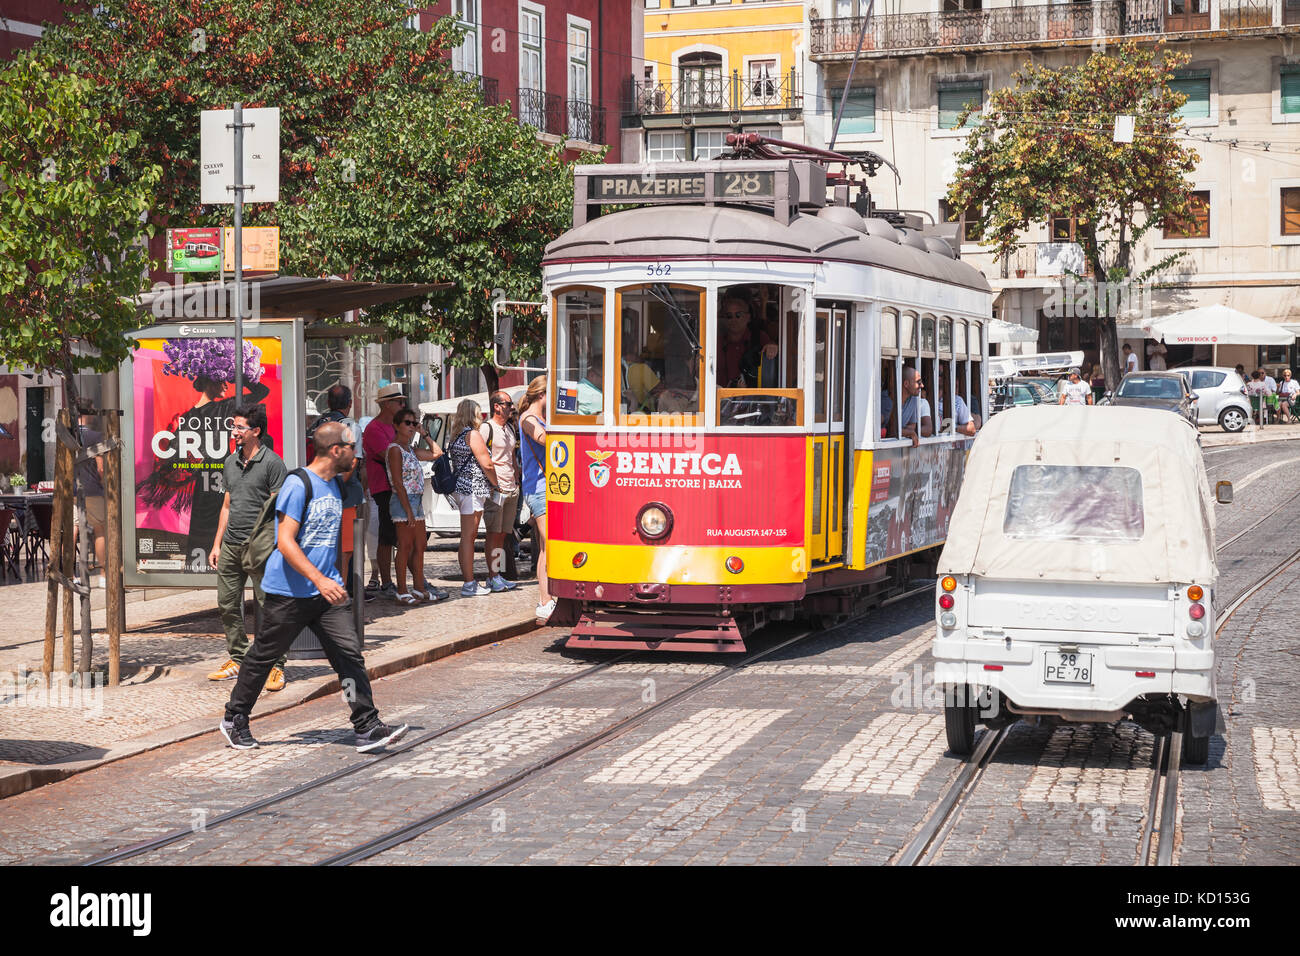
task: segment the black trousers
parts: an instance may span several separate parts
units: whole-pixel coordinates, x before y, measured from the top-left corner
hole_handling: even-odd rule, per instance
[[[228,720],[240,714],[247,717],[263,688],[270,671],[285,654],[300,631],[309,626],[322,646],[333,669],[342,681],[344,698],[349,703],[353,728],[362,733],[379,721],[362,653],[362,645],[353,625],[352,610],[332,604],[322,597],[296,598],[266,593],[263,609],[262,633],[257,634],[245,657],[225,712]]]

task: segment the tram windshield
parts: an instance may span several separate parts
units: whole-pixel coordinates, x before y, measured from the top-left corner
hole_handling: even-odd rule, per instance
[[[602,413],[604,406],[603,358],[604,326],[604,292],[597,289],[580,289],[560,293],[556,298],[555,376],[553,414],[594,416]]]
[[[717,328],[715,337],[718,396],[718,420],[720,425],[784,426],[801,424],[801,391],[799,387],[799,355],[800,315],[795,306],[796,289],[770,284],[744,284],[720,289],[717,304]]]
[[[621,289],[619,296],[620,411],[624,415],[647,415],[694,416],[700,413],[702,371],[703,367],[702,322],[704,291],[699,288],[656,283]]]

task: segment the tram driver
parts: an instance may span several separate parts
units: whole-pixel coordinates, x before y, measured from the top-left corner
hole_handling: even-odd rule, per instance
[[[931,437],[934,432],[929,401],[921,395],[922,385],[920,372],[912,366],[904,366],[902,373],[902,386],[904,397],[901,410],[901,434],[911,439],[913,447],[919,446],[919,437]]]
[[[764,385],[775,386],[778,380],[777,367],[778,346],[765,331],[754,326],[750,304],[742,295],[730,291],[723,299],[719,308],[718,385],[727,388],[756,388]]]

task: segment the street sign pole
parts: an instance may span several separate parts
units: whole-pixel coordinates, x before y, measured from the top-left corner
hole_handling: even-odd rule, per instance
[[[244,186],[243,181],[243,139],[242,102],[235,102],[233,108],[234,152],[234,212],[233,216],[234,242],[235,354],[235,405],[238,409],[243,403],[243,327],[242,304],[242,211]]]

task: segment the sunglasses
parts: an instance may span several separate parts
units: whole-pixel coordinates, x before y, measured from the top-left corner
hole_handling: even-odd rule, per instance
[[[331,447],[349,447],[355,449],[357,443],[354,441],[352,442],[337,442],[332,444]]]
[[[403,426],[418,427],[418,421],[408,419],[398,423],[398,424]]]

